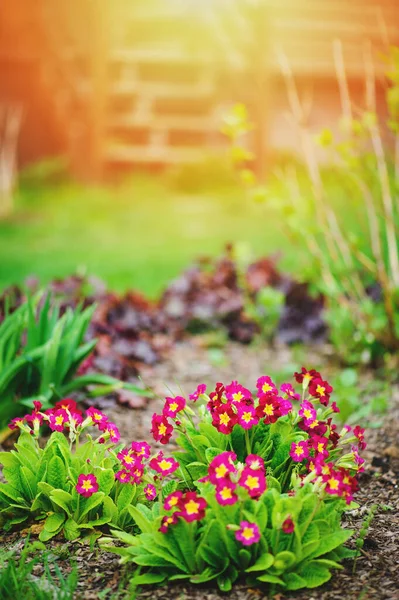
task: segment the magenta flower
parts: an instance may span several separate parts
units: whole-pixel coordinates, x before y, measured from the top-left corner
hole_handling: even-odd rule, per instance
[[[239,404],[237,407],[238,423],[245,429],[249,429],[258,424],[259,420],[258,416],[256,414],[254,407],[249,405],[250,406]]]
[[[70,398],[65,398],[60,400],[55,403],[55,409],[60,409],[67,410],[72,413],[73,412],[77,412],[81,413],[77,408],[77,402]]]
[[[216,456],[211,462],[208,468],[208,473],[209,479],[213,484],[218,485],[222,481],[230,477],[230,473],[234,473],[236,469],[234,462],[237,458],[236,454],[232,452],[223,452]]]
[[[294,462],[300,462],[305,459],[309,457],[309,451],[308,446],[306,441],[301,441],[297,443],[292,443],[290,452],[289,453],[291,457]]]
[[[8,426],[11,430],[15,430],[22,427],[24,423],[25,419],[25,417],[17,417],[13,419],[12,419]]]
[[[300,408],[298,415],[304,419],[305,420],[305,424],[308,426],[316,420],[317,416],[316,410],[315,410],[313,405],[309,402],[305,401],[301,403]]]
[[[322,405],[327,406],[329,402],[330,396],[333,390],[333,388],[328,382],[321,379],[321,377],[314,377],[311,381],[309,385],[309,394],[318,399]]]
[[[206,390],[206,385],[204,384],[200,384],[199,386],[198,384],[196,391],[192,394],[189,395],[189,399],[194,402],[196,402],[198,399],[200,395],[205,394]]]
[[[176,471],[179,467],[179,463],[171,457],[165,458],[163,453],[161,450],[155,457],[150,460],[149,466],[158,473],[164,477],[171,474]]]
[[[157,494],[157,492],[155,486],[151,484],[147,484],[144,488],[143,492],[144,492],[145,495],[147,500],[152,501],[156,498]]]
[[[295,526],[295,525],[291,517],[289,515],[284,521],[282,524],[282,531],[287,534],[290,534],[294,532]]]
[[[246,466],[253,470],[257,470],[261,469],[264,473],[264,461],[260,456],[253,454],[249,455],[248,455],[245,461]]]
[[[165,498],[163,506],[165,510],[171,510],[174,508],[178,507],[181,499],[183,495],[181,491],[175,491],[170,494]]]
[[[364,450],[367,446],[367,445],[364,440],[364,435],[365,429],[360,427],[361,426],[358,426],[354,427],[353,432],[354,436],[358,439],[358,445],[360,450]]]
[[[67,412],[63,408],[58,410],[54,410],[50,415],[49,422],[49,426],[52,431],[62,432],[69,419]]]
[[[25,418],[26,422],[31,424],[34,428],[34,429],[38,429],[42,423],[44,418],[42,413],[36,412],[32,412],[31,414],[25,415],[24,419]]]
[[[147,442],[143,441],[144,442],[132,442],[131,447],[132,452],[138,457],[141,459],[149,457],[151,452],[151,448],[149,444]]]
[[[256,498],[260,497],[262,493],[266,490],[266,479],[264,473],[260,470],[253,470],[247,467],[245,467],[241,474],[239,484],[247,490],[249,494],[252,498]]]
[[[259,419],[264,418],[264,424],[270,424],[276,422],[281,415],[280,406],[277,397],[273,396],[269,394],[260,397],[258,405],[256,409],[256,413]]]
[[[115,423],[111,422],[107,422],[103,424],[99,424],[99,429],[105,433],[103,434],[109,434],[99,438],[99,443],[105,443],[107,437],[113,443],[118,443],[120,439],[120,433]]]
[[[162,520],[161,525],[159,529],[160,532],[165,533],[167,532],[169,527],[172,525],[176,524],[178,520],[178,517],[176,513],[173,514],[168,516],[164,516]]]
[[[290,383],[283,383],[280,387],[281,392],[285,394],[286,394],[286,396],[292,400],[297,401],[299,401],[301,398],[300,394],[295,392],[295,391],[293,387]]]
[[[262,395],[273,394],[277,394],[277,389],[274,383],[270,377],[268,376],[263,376],[258,379],[256,384],[258,391],[258,396]]]
[[[225,391],[227,398],[229,401],[235,404],[243,402],[244,403],[248,403],[252,404],[252,395],[250,391],[241,385],[237,381],[233,381],[230,385],[226,386]]]
[[[86,410],[86,414],[91,420],[93,424],[101,428],[102,432],[103,431],[105,426],[108,421],[108,417],[103,413],[99,410],[93,407],[90,407],[90,408]]]
[[[137,455],[134,454],[131,449],[125,448],[117,454],[117,457],[124,467],[128,469],[131,469],[135,467],[137,463],[140,463],[140,459],[138,459]]]
[[[176,515],[181,517],[188,522],[197,521],[203,519],[205,515],[205,510],[207,506],[206,500],[199,496],[198,496],[196,492],[186,492],[181,499],[179,503],[180,511]]]
[[[115,475],[115,479],[122,483],[130,483],[131,481],[131,475],[130,471],[124,470],[119,470]]]
[[[173,433],[173,426],[169,422],[165,416],[154,413],[152,419],[152,426],[151,431],[153,435],[155,441],[158,441],[162,444],[167,444],[169,441]]]
[[[253,544],[259,542],[260,538],[260,532],[259,528],[256,523],[251,523],[247,521],[242,521],[240,524],[240,528],[235,534],[235,538],[243,544],[243,545],[248,546]]]
[[[226,505],[231,505],[235,504],[238,500],[238,496],[235,492],[236,486],[235,484],[228,480],[223,480],[221,484],[216,489],[215,496],[218,503],[223,506]]]
[[[176,396],[175,398],[167,397],[165,403],[163,410],[163,416],[168,417],[174,419],[179,412],[183,411],[186,405],[186,399],[180,396]]]
[[[314,435],[311,439],[311,445],[314,449],[315,450],[317,455],[321,455],[325,458],[329,457],[329,453],[327,449],[328,439],[328,438],[323,437],[316,435]]]
[[[238,417],[231,406],[227,404],[222,404],[216,407],[212,415],[212,425],[221,433],[227,435],[231,433],[234,427],[238,421]]]
[[[76,489],[78,493],[86,498],[88,498],[98,491],[99,487],[95,475],[91,474],[86,475],[82,474],[78,477]]]

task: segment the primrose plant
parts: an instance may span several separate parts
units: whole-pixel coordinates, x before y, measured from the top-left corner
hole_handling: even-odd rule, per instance
[[[157,495],[161,496],[165,478],[180,466],[172,457],[166,458],[161,451],[151,457],[151,448],[147,442],[134,442],[127,448],[119,444],[120,436],[118,429],[100,410],[92,407],[82,413],[73,399],[65,399],[56,403],[55,408],[44,411],[40,402],[35,401],[33,413],[13,419],[9,428],[20,430],[20,435],[13,451],[0,453],[0,461],[3,465],[3,473],[6,483],[0,483],[0,522],[6,529],[32,518],[44,522],[39,538],[45,542],[58,534],[71,541],[84,534],[98,537],[105,526],[131,531],[136,527],[131,511],[137,502],[153,500]],[[43,448],[40,437],[44,427],[48,427],[52,432]],[[168,493],[173,488],[165,484],[165,489]]]
[[[175,441],[179,448],[172,455],[180,467],[175,473],[173,488],[167,495],[157,495],[151,507],[139,503],[129,511],[142,533],[136,535],[112,530],[113,536],[125,543],[124,547],[110,546],[110,538],[102,541],[104,547],[120,555],[122,562],[133,562],[140,570],[133,579],[133,584],[160,583],[185,579],[197,584],[215,580],[221,590],[228,591],[239,577],[245,577],[250,585],[267,584],[291,590],[321,585],[331,577],[330,569],[339,567],[341,558],[354,554],[342,545],[354,532],[341,527],[342,513],[353,506],[353,495],[357,488],[356,476],[363,468],[359,453],[365,446],[362,427],[345,427],[338,431],[332,417],[340,409],[329,399],[333,389],[317,371],[304,369],[294,375],[301,391],[286,383],[278,389],[269,376],[259,377],[254,394],[235,381],[226,386],[221,383],[208,395],[203,384],[187,400],[181,396],[166,398],[162,414],[153,414],[152,433],[157,443],[168,444],[177,432]]]

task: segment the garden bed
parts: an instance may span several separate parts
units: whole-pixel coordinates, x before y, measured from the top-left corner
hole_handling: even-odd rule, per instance
[[[319,598],[323,600],[371,598],[382,600],[394,600],[399,588],[399,495],[398,490],[399,468],[399,449],[398,445],[399,423],[399,390],[395,389],[393,396],[392,407],[381,428],[369,430],[367,435],[368,447],[364,455],[367,462],[366,470],[360,477],[360,492],[355,496],[361,507],[346,516],[346,526],[359,531],[371,505],[377,504],[378,508],[365,539],[363,550],[356,562],[356,568],[353,574],[353,560],[344,561],[344,570],[335,572],[330,582],[317,590],[306,590],[286,595],[280,593],[275,598],[299,598],[304,599]],[[120,406],[109,407],[108,411],[121,430],[122,437],[126,440],[145,438],[150,427],[151,417],[154,412],[158,411],[169,385],[176,393],[180,384],[185,393],[190,393],[202,381],[212,384],[219,380],[227,382],[237,378],[245,385],[265,371],[279,371],[293,360],[292,352],[286,349],[255,348],[229,344],[220,355],[211,354],[197,343],[178,345],[170,354],[166,362],[158,365],[143,373],[144,381],[152,384],[161,399],[153,399],[141,410],[129,410]],[[114,555],[74,542],[62,543],[56,540],[51,542],[52,551],[59,555],[58,566],[66,572],[70,567],[71,558],[77,561],[79,580],[77,598],[124,598],[123,590],[128,588],[128,572],[118,564],[118,560]],[[144,590],[139,594],[139,598],[201,600],[211,600],[224,597],[213,588],[192,586],[185,584],[156,589]],[[31,539],[35,538],[35,526],[3,536],[3,544],[7,547],[17,545],[22,548],[24,538],[30,533]],[[254,600],[262,597],[262,593],[238,584],[229,595],[230,600]],[[307,364],[312,364],[312,359],[320,364],[321,349],[316,349],[313,356],[307,356]],[[353,547],[355,537],[348,543]]]

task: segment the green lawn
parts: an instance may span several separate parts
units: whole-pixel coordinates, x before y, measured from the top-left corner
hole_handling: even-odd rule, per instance
[[[138,176],[122,185],[99,188],[89,188],[74,184],[31,185],[23,184],[18,195],[15,212],[7,221],[0,223],[0,288],[13,283],[21,283],[27,275],[35,274],[44,283],[54,277],[62,277],[82,268],[102,278],[115,290],[135,288],[154,296],[198,255],[221,253],[226,242],[247,242],[257,255],[281,251],[283,268],[295,269],[302,254],[296,249],[288,248],[278,218],[263,205],[245,201],[243,193],[233,186],[195,193],[176,192],[163,178]]]

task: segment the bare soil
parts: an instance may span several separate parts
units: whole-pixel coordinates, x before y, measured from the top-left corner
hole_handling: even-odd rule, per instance
[[[330,582],[320,588],[273,596],[275,600],[399,600],[399,388],[393,392],[392,406],[381,428],[367,431],[366,468],[359,481],[361,489],[356,498],[360,508],[346,515],[346,525],[358,532],[371,506],[376,504],[378,508],[368,532],[362,552],[356,561],[348,560],[343,563],[343,570],[335,572]],[[148,439],[152,413],[160,410],[163,396],[169,394],[168,387],[176,394],[182,388],[185,394],[191,393],[202,381],[212,386],[218,381],[229,382],[236,378],[243,384],[251,387],[259,376],[294,361],[289,349],[245,347],[231,343],[223,351],[224,358],[216,365],[210,363],[208,351],[196,343],[184,343],[174,348],[166,361],[143,373],[143,380],[154,388],[161,398],[143,404],[142,409],[130,409],[109,404],[108,411],[119,427],[125,441]],[[58,566],[68,571],[71,557],[76,557],[79,573],[78,599],[93,600],[98,598],[123,600],[128,587],[129,571],[119,565],[117,557],[80,543],[64,543],[53,541],[52,550],[59,555]],[[227,597],[231,600],[258,600],[268,597],[258,590],[249,589],[243,584],[238,584],[230,594],[220,594],[213,588],[185,584],[160,588],[143,589],[136,597],[143,600],[220,600]],[[3,536],[3,545],[22,547],[27,530]],[[316,349],[307,358],[307,365],[320,364],[320,349]]]

